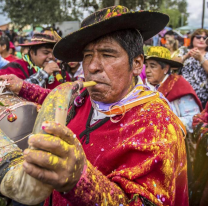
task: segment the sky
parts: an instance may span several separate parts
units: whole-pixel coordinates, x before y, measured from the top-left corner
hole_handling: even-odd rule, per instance
[[[202,12],[203,0],[187,0],[188,5],[187,10],[189,14],[188,23],[188,25],[192,26],[201,27],[202,17]],[[207,3],[208,5],[208,0],[205,0],[205,11],[204,26],[207,27],[208,27],[208,10]]]
[[[202,8],[203,0],[187,0],[188,5],[187,10],[189,14],[188,23],[188,25],[198,27],[198,28],[201,27],[202,15]],[[207,3],[208,5],[208,0],[205,0],[205,15],[204,26],[207,27],[208,27],[208,10]],[[3,15],[0,14],[0,25],[4,24],[9,22],[10,20]]]

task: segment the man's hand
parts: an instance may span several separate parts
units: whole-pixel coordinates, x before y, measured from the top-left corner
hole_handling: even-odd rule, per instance
[[[61,71],[61,70],[56,62],[51,62],[47,63],[43,70],[49,74],[50,76],[53,72],[57,71]]]
[[[14,74],[10,74],[8,75],[4,75],[0,76],[0,81],[4,81],[7,80],[8,84],[7,86],[6,84],[6,88],[13,92],[17,94],[19,94],[19,93],[21,89],[23,84],[23,80],[19,78],[15,75]]]
[[[44,122],[42,125],[42,129],[49,134],[37,134],[30,137],[28,142],[31,147],[36,149],[26,149],[24,152],[24,156],[25,160],[23,165],[25,172],[42,182],[51,185],[55,189],[60,192],[68,192],[76,185],[80,178],[87,161],[82,147],[77,139],[75,134],[71,130],[66,127],[54,122]]]

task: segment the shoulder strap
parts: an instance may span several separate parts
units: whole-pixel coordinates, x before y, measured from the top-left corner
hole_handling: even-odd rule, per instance
[[[29,78],[28,74],[27,74],[20,64],[16,62],[11,62],[9,63],[0,69],[7,69],[9,67],[13,68],[17,68],[21,70],[27,79],[28,78]]]

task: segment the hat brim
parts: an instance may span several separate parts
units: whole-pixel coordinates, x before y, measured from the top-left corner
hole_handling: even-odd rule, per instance
[[[183,67],[183,64],[179,62],[172,60],[162,58],[153,56],[145,56],[145,60],[150,60],[151,59],[156,61],[160,61],[168,64],[168,66],[169,64],[171,68],[178,68]]]
[[[89,25],[80,29],[79,30],[68,35],[60,40],[55,46],[53,52],[55,57],[60,60],[67,62],[74,61],[78,62],[83,60],[83,54],[82,52],[86,45],[92,41],[102,36],[115,31],[127,29],[131,29],[133,28],[139,30],[144,40],[147,40],[158,33],[168,24],[169,18],[166,14],[163,14],[158,12],[144,11],[138,12],[130,12],[123,14],[119,16],[115,16],[94,24]]]
[[[19,44],[19,46],[27,47],[36,45],[47,44],[54,44],[55,46],[56,42],[55,41],[53,42],[31,42],[24,44]]]

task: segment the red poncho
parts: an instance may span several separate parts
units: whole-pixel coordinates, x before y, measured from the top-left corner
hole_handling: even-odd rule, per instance
[[[56,191],[53,192],[53,206],[69,206],[73,205],[82,206],[103,205],[124,206],[128,205],[133,206],[145,204],[146,203],[159,206],[161,205],[177,206],[181,205],[188,206],[187,166],[186,161],[186,154],[184,138],[175,116],[169,108],[161,99],[157,99],[135,107],[126,113],[122,120],[117,123],[113,123],[109,120],[101,126],[90,132],[88,145],[85,140],[82,145],[88,160],[88,166],[74,189],[66,194],[62,194]],[[79,135],[85,130],[91,107],[91,102],[89,97],[87,97],[84,104],[80,107],[76,109],[76,115],[67,126],[77,135],[75,136],[81,141]],[[25,97],[30,97],[25,93],[29,92],[34,94],[30,100],[42,102],[49,91],[25,82],[20,94]],[[48,206],[48,201],[46,201],[44,206]]]

